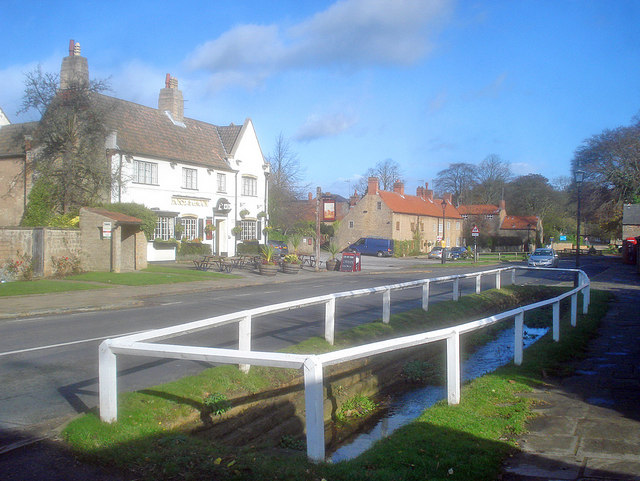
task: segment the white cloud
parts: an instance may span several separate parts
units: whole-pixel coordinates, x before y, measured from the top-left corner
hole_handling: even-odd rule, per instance
[[[443,109],[446,104],[448,100],[447,92],[442,91],[435,96],[429,103],[428,109],[428,113],[434,113],[439,111]]]
[[[307,142],[325,137],[330,137],[338,135],[350,129],[356,122],[355,117],[347,115],[343,113],[335,113],[322,116],[316,115],[310,116],[307,120],[298,130],[294,136],[295,140]]]
[[[510,164],[510,168],[514,175],[518,176],[532,174],[530,173],[535,173],[538,171],[534,167],[527,163],[523,162],[515,162]]]
[[[230,77],[243,84],[242,76],[261,80],[279,71],[296,69],[333,67],[353,69],[384,65],[410,65],[425,57],[433,48],[430,38],[435,34],[452,9],[452,0],[343,0],[335,3],[327,9],[291,27],[283,28],[277,25],[241,25],[198,47],[187,59],[187,64],[191,69],[211,72],[214,77]]]
[[[502,73],[495,78],[492,82],[486,85],[478,90],[471,92],[468,96],[468,98],[473,99],[482,98],[486,97],[493,98],[497,97],[504,88],[505,82],[507,78],[507,73]]]

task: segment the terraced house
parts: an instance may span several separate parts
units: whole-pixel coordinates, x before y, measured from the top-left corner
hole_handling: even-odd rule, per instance
[[[157,109],[97,93],[97,100],[107,106],[105,124],[109,133],[105,141],[105,155],[115,179],[108,195],[112,202],[136,202],[153,209],[158,215],[154,238],[167,240],[178,237],[188,240],[198,239],[211,246],[212,252],[224,255],[234,255],[237,242],[247,240],[264,241],[263,231],[266,226],[268,207],[268,164],[264,159],[252,121],[248,118],[240,125],[231,124],[220,126],[185,117],[183,95],[178,86],[178,80],[167,74],[164,87],[159,90]],[[89,82],[88,60],[80,55],[79,45],[71,40],[68,57],[63,59],[60,77],[60,91],[73,82]],[[150,261],[171,258],[173,251],[154,247],[153,239],[148,239],[147,256]],[[10,221],[15,222],[22,216],[23,206],[11,205],[14,213]],[[17,127],[4,125],[0,132],[7,128],[16,131]],[[14,151],[19,148],[15,141],[11,144]],[[6,202],[3,197],[0,202],[4,208]]]

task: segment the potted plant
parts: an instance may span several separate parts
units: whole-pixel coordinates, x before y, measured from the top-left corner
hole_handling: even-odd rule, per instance
[[[275,250],[272,246],[267,244],[261,247],[261,261],[259,265],[259,270],[261,275],[275,276],[278,270],[278,266],[274,259],[275,259]]]
[[[328,271],[331,271],[336,270],[337,265],[338,261],[337,262],[336,256],[340,250],[338,246],[335,243],[331,242],[328,246],[328,250],[331,256],[330,256],[329,260],[326,261],[326,267]]]
[[[239,214],[241,218],[245,219],[244,218],[250,213],[248,209],[242,209]]]
[[[240,226],[235,226],[231,231],[234,236],[238,236],[242,234],[242,227]]]
[[[300,260],[296,254],[289,254],[284,256],[283,263],[283,272],[290,274],[297,274],[301,268],[301,264]]]

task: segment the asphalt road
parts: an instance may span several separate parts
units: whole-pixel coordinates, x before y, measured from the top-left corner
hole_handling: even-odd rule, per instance
[[[9,320],[0,323],[0,446],[15,442],[15,433],[22,431],[37,434],[97,405],[98,345],[103,339],[181,323],[273,303],[331,293],[469,271],[474,269],[452,267],[428,272],[395,272],[391,269],[383,273],[352,276],[307,278],[285,284],[271,284],[176,296],[161,296],[150,298],[139,308]],[[253,348],[257,350],[276,350],[314,335],[323,335],[324,307],[316,306],[267,316],[254,323]],[[121,355],[118,359],[120,392],[141,389],[199,372],[210,365],[206,363],[180,360],[151,360]],[[378,294],[337,302],[336,330],[345,329],[382,317],[382,296]],[[237,326],[229,325],[172,339],[173,343],[219,347],[237,347]],[[419,288],[392,293],[392,313],[419,307],[421,292]],[[545,278],[547,283],[571,278],[555,274],[518,275],[516,283],[523,284]],[[430,303],[451,298],[451,284],[435,285],[431,289]],[[475,280],[461,282],[462,295],[475,290]],[[494,276],[484,276],[482,290],[494,287]],[[509,284],[511,276],[504,275],[502,283]]]

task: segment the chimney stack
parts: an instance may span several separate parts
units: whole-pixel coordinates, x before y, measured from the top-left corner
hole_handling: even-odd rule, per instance
[[[424,199],[425,195],[425,191],[423,187],[422,186],[418,186],[416,189],[416,196],[420,198]]]
[[[452,193],[444,193],[442,198],[450,204],[452,204]]]
[[[396,181],[393,186],[393,192],[401,195],[404,195],[404,186],[403,182],[399,181]]]
[[[501,199],[498,206],[500,211],[506,211],[506,203],[504,199]]]
[[[425,198],[433,202],[433,190],[426,189],[425,192]]]
[[[184,102],[182,93],[178,88],[178,80],[172,77],[167,72],[165,80],[165,88],[161,89],[160,91],[158,103],[158,110],[165,112],[169,112],[173,121],[176,122],[183,122],[184,118]]]
[[[369,177],[368,180],[368,192],[366,192],[370,195],[377,195],[378,191],[378,178],[376,177]]]
[[[60,89],[65,90],[73,88],[87,88],[89,85],[89,77],[88,62],[86,58],[81,56],[80,43],[76,42],[73,39],[69,41],[69,56],[63,59],[60,74]]]

